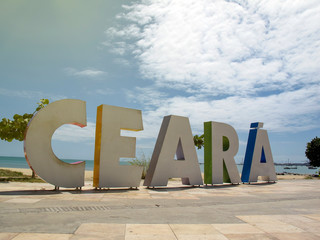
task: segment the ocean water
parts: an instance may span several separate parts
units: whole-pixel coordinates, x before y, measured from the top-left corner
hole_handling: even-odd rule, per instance
[[[301,174],[316,174],[316,173],[320,168],[312,169],[308,169],[308,167],[306,166],[293,166],[279,165],[275,165],[276,174],[277,173],[284,173]],[[240,174],[242,171],[243,165],[241,164],[237,164],[237,167]],[[200,165],[201,172],[204,172],[204,166],[205,165],[201,164]],[[285,167],[289,167],[290,169],[285,169]],[[298,167],[295,169],[291,169],[293,167]]]
[[[14,157],[0,156],[0,167],[7,168],[29,168],[28,164],[25,158],[23,157]],[[297,166],[296,165],[297,169],[286,169],[284,168],[289,166],[281,165],[275,165],[276,172],[279,173],[285,173],[308,174],[315,174],[319,169],[320,168],[314,169],[310,169],[309,170],[307,166]],[[93,160],[80,160],[64,159],[62,160],[68,163],[71,163],[79,161],[85,161],[86,163],[86,170],[93,170],[94,162]],[[243,165],[238,164],[237,166],[240,174],[242,170]],[[122,165],[127,165],[130,164],[126,161],[120,161],[121,166]],[[200,164],[200,168],[201,172],[204,172],[204,164]],[[292,167],[294,166],[290,166],[288,167]]]
[[[0,169],[1,167],[6,168],[29,168],[29,166],[25,158],[23,157],[16,157],[0,156]],[[80,161],[84,161],[86,162],[85,169],[88,170],[93,170],[94,166],[94,161],[92,160],[88,160],[70,159],[60,159],[63,161],[68,163],[72,163]],[[120,161],[120,165],[129,165],[128,161]]]
[[[23,157],[16,157],[0,156],[0,169],[1,167],[6,168],[29,168],[29,166],[25,158]],[[65,162],[70,163],[81,161],[85,161],[86,162],[86,166],[85,169],[88,170],[93,170],[94,162],[93,160],[80,160],[64,159],[60,159]],[[129,164],[127,163],[122,163],[125,164]]]

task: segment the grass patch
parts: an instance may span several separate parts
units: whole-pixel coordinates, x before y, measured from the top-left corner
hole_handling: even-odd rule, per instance
[[[320,177],[316,175],[308,175],[303,178],[305,179],[320,179]]]
[[[0,169],[0,177],[22,177],[26,175],[23,175],[23,173],[15,171],[13,171],[5,169]]]
[[[149,167],[150,162],[150,158],[146,158],[145,154],[143,152],[141,156],[138,160],[138,158],[136,158],[131,161],[129,161],[130,164],[135,166],[139,166],[143,167],[143,169],[141,179],[145,179],[146,174]]]
[[[34,178],[30,177],[26,176],[28,177],[18,178],[14,178],[8,177],[10,178],[2,179],[0,177],[0,182],[23,182],[38,183],[44,183],[46,182],[41,179],[37,177]]]
[[[31,176],[25,175],[23,173],[15,171],[4,169],[0,169],[0,182],[37,182],[43,183],[46,182],[37,177],[33,178]]]
[[[305,179],[312,179],[314,178],[310,175],[308,175],[303,178]]]

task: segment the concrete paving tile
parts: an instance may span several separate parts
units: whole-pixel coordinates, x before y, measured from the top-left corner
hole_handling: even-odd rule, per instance
[[[203,191],[190,191],[189,194],[193,194],[198,195],[196,194],[203,195],[207,195],[210,193]]]
[[[0,202],[3,202],[8,200],[12,198],[10,197],[5,197],[7,196],[4,197],[0,197]]]
[[[272,194],[275,192],[271,191],[255,191],[254,195],[255,193],[255,195],[260,194]]]
[[[210,224],[170,224],[170,226],[172,230],[176,236],[181,235],[203,235],[218,234],[219,232]]]
[[[163,235],[151,234],[148,234],[144,235],[127,235],[125,236],[125,240],[177,240],[177,238],[175,236],[171,235]]]
[[[254,227],[258,228],[265,232],[270,233],[293,233],[306,232],[300,228],[294,226],[289,224],[283,223],[280,224],[276,223],[256,223],[251,225],[256,226]]]
[[[195,196],[187,195],[180,195],[172,194],[172,198],[175,199],[199,199],[199,197],[198,197],[194,195]]]
[[[103,197],[96,198],[98,197],[92,196],[84,196],[86,197],[76,198],[72,199],[75,201],[83,201],[96,202],[100,201],[102,198]]]
[[[70,238],[70,240],[125,240],[125,236],[123,235],[109,235],[101,233],[97,234],[81,234],[75,235]]]
[[[159,235],[174,236],[173,232],[168,224],[127,224],[126,227],[126,237],[129,235]]]
[[[151,199],[150,195],[148,194],[139,194],[137,195],[130,195],[129,198],[132,199]]]
[[[153,190],[149,190],[148,193],[151,194],[158,194],[163,195],[167,195],[170,193],[168,191],[164,191],[160,190],[162,191]]]
[[[275,233],[271,235],[277,238],[277,239],[286,240],[319,240],[319,236],[317,236],[311,233]]]
[[[228,196],[233,197],[231,196],[240,197],[238,196],[245,197],[250,197],[255,195],[255,193],[249,192],[250,193],[242,192],[231,192],[231,193],[226,196]]]
[[[31,203],[36,203],[42,200],[43,199],[35,198],[21,198],[23,197],[19,198],[21,197],[17,198],[10,199],[4,202],[11,203],[29,203],[33,204]]]
[[[18,235],[18,233],[0,233],[0,240],[10,240],[14,238],[14,237]]]
[[[58,199],[58,200],[65,201],[77,201],[75,200],[74,199],[71,195],[70,197],[63,197],[62,199]]]
[[[272,215],[247,215],[245,216],[235,216],[238,218],[246,222],[251,224],[260,223],[277,223],[281,224],[282,222],[274,216]]]
[[[230,197],[230,194],[222,193],[212,193],[208,194],[209,195],[205,197]]]
[[[20,234],[13,238],[12,240],[69,240],[72,236],[72,234],[56,234],[38,233],[20,233]]]
[[[226,234],[227,239],[232,240],[274,240],[275,238],[267,234]]]
[[[171,196],[167,196],[155,195],[151,195],[151,199],[173,199],[173,197]]]
[[[113,195],[109,194],[106,194],[102,199],[102,200],[107,198],[108,199],[128,199],[129,197],[128,195],[123,193],[124,194],[111,194]]]
[[[320,233],[320,222],[310,223],[306,223],[308,224],[301,222],[303,223],[299,222],[295,222],[297,223],[293,223],[292,225],[297,227],[307,232],[314,233]]]
[[[101,240],[106,239],[103,236],[101,237],[89,235],[83,235],[79,234],[81,235],[74,235],[69,239],[72,240]]]
[[[128,195],[132,195],[145,194],[145,192],[138,189],[139,190],[132,190],[127,192]]]
[[[320,214],[307,214],[309,215],[304,215],[305,217],[310,218],[315,220],[320,221]]]
[[[282,182],[272,185],[255,186],[241,185],[236,187],[192,188],[161,189],[157,191],[144,188],[138,191],[103,190],[99,193],[76,193],[72,191],[63,191],[55,193],[51,191],[41,191],[41,195],[33,194],[32,189],[40,190],[42,186],[23,184],[10,188],[1,189],[1,191],[16,191],[16,195],[1,195],[0,200],[6,201],[16,199],[14,204],[7,204],[7,202],[1,202],[7,212],[3,211],[9,217],[11,212],[15,213],[16,218],[25,216],[16,212],[16,208],[22,208],[26,202],[32,203],[38,199],[43,200],[38,203],[34,202],[33,208],[51,207],[55,204],[59,206],[71,206],[72,202],[91,201],[95,199],[103,200],[105,205],[118,203],[115,206],[134,205],[136,201],[139,206],[144,204],[143,199],[147,199],[147,208],[142,210],[151,209],[155,200],[150,200],[152,195],[159,196],[161,205],[168,206],[164,210],[176,207],[174,199],[191,199],[186,201],[186,209],[190,207],[200,214],[206,214],[206,208],[213,209],[208,205],[209,199],[217,205],[217,209],[226,211],[228,218],[215,219],[215,223],[225,223],[237,213],[239,219],[248,223],[228,224],[220,224],[220,230],[211,225],[216,232],[215,237],[224,239],[224,234],[231,239],[248,239],[252,238],[259,239],[276,239],[275,235],[282,237],[282,234],[298,234],[302,239],[306,236],[316,236],[320,238],[319,226],[320,218],[320,208],[309,206],[317,206],[318,202],[312,198],[319,196],[320,192],[309,191],[318,185],[319,181],[311,185],[309,183],[292,181],[290,182]],[[102,227],[110,224],[101,225],[102,230],[96,226],[91,229],[79,228],[77,234],[72,235],[72,239],[106,239],[111,237],[120,239],[124,238],[126,230],[126,218],[118,222],[124,223],[122,234],[112,233]],[[184,239],[207,239],[214,235],[193,234],[189,224],[188,232],[178,234],[171,230],[170,234],[141,232],[140,234],[129,234],[127,238],[138,239],[171,239],[176,239],[180,237]],[[225,203],[234,203],[234,196],[249,196],[253,196],[253,209],[250,203],[240,198],[238,203],[246,206],[242,209],[234,209]],[[101,221],[103,213],[97,211],[79,212],[75,211],[67,213],[74,218],[90,216],[89,223],[95,220],[95,214],[101,214]],[[160,222],[164,223],[163,219],[177,223],[181,222],[171,213],[165,218],[161,218]],[[41,216],[58,217],[62,215],[48,212],[40,212]],[[285,215],[256,215],[260,213],[267,214],[287,214]],[[286,197],[282,199],[277,193],[285,193]],[[181,182],[169,185],[181,187]],[[212,217],[203,223],[212,223]],[[20,231],[17,223],[15,227],[15,232]],[[270,208],[266,205],[272,199]],[[143,211],[134,208],[129,211]],[[245,227],[251,224],[251,230]],[[3,231],[8,231],[2,224]],[[48,189],[53,189],[53,186],[49,185]],[[199,205],[196,203],[204,204],[203,208]],[[221,227],[221,225],[228,225],[228,227]],[[236,219],[233,223],[241,221]],[[258,206],[262,206],[261,212]],[[299,196],[304,196],[300,200]],[[55,225],[53,220],[51,225]],[[33,215],[38,213],[29,213]],[[306,196],[310,196],[310,200]],[[12,219],[13,224],[15,219]]]
[[[292,225],[301,229],[307,232],[319,232],[320,234],[320,221],[315,220],[317,219],[308,218],[307,216],[297,215],[275,215],[275,217],[284,223],[286,223]]]
[[[220,232],[224,234],[255,234],[264,233],[264,232],[257,228],[249,224],[247,224],[243,223],[245,224],[212,224],[212,226]]]
[[[307,213],[305,212],[309,212],[308,208],[293,208],[292,210],[297,213],[302,214],[300,215]]]
[[[204,235],[181,235],[177,236],[177,239],[180,240],[227,240],[229,239],[222,234],[216,233],[218,234]]]
[[[111,236],[124,236],[126,227],[125,224],[115,224],[95,223],[85,223],[80,225],[78,229],[75,231],[75,235],[91,235],[97,237],[101,237],[106,236],[104,237]]]
[[[299,222],[300,223],[306,224],[311,223],[316,223],[317,221],[315,220],[302,215],[297,215],[297,214],[295,215],[274,215],[274,219],[275,218],[283,222],[290,224]]]

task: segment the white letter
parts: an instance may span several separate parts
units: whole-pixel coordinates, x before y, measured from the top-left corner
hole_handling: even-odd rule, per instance
[[[131,109],[107,105],[100,105],[97,109],[96,131],[94,165],[94,179],[93,183],[94,187],[138,187],[140,183],[143,167],[135,166],[120,166],[119,162],[120,157],[133,158],[135,157],[135,151],[136,139],[132,137],[124,137],[120,136],[121,129],[124,130],[138,131],[143,130],[142,115],[140,110]]]
[[[73,124],[82,127],[86,126],[86,106],[84,101],[71,99],[59,100],[48,105],[39,111],[30,122],[27,129],[24,142],[25,156],[31,168],[42,178],[47,182],[59,187],[80,187],[84,186],[84,180],[85,162],[74,164],[68,164],[58,159],[53,152],[51,145],[51,138],[56,129],[65,124]]]
[[[263,122],[251,123],[251,129],[249,133],[248,141],[241,178],[242,182],[257,182],[258,176],[262,176],[262,180],[269,181],[276,181],[277,179],[270,145],[267,132],[267,131],[259,128],[263,128]]]
[[[188,118],[184,117],[170,115],[165,117],[164,118],[158,137],[147,174],[144,182],[144,186],[166,186],[169,178],[182,178],[182,183],[186,185],[202,185],[203,183],[197,156],[194,144],[191,130]],[[177,160],[173,160],[176,153]]]
[[[237,134],[233,127],[227,124],[218,122],[205,122],[204,126],[205,158],[204,157],[205,163],[205,184],[222,184],[223,182],[240,183],[240,178],[239,174],[234,158],[238,151],[239,145],[238,135]],[[229,147],[225,152],[223,149],[223,139],[224,135],[229,141]]]

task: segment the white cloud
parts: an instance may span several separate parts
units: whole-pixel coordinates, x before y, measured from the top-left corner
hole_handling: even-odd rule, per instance
[[[320,99],[319,95],[320,85],[320,2],[315,0],[311,1],[255,1],[243,2],[216,0],[192,0],[178,1],[162,0],[150,1],[146,0],[124,7],[125,12],[117,17],[128,24],[106,30],[116,48],[121,46],[121,53],[131,53],[138,61],[141,74],[144,78],[152,80],[149,87],[135,89],[135,92],[128,92],[128,96],[147,105],[147,110],[144,114],[145,129],[158,129],[163,116],[170,114],[188,116],[196,131],[200,131],[203,121],[208,120],[227,122],[239,129],[248,129],[250,122],[264,120],[266,128],[276,131],[298,131],[318,127]]]
[[[0,95],[11,97],[18,97],[23,98],[34,99],[35,98],[39,100],[43,98],[47,98],[50,100],[55,101],[67,98],[66,96],[53,94],[49,93],[45,93],[41,91],[23,90],[14,90],[2,88],[0,88]]]
[[[123,58],[116,58],[115,57],[114,62],[120,65],[126,66],[130,66],[130,62],[127,60]]]
[[[91,90],[87,90],[85,87],[84,90],[85,90],[87,94],[92,95],[101,95],[105,96],[109,95],[114,94],[114,90],[107,88],[101,89]]]
[[[69,75],[74,76],[80,77],[95,78],[100,77],[106,75],[106,72],[92,68],[88,68],[83,70],[79,70],[72,68],[66,68],[65,70]]]
[[[128,90],[126,94],[127,94],[127,96],[131,102],[138,102],[143,103],[143,106],[144,104],[147,110],[150,106],[152,110],[154,106],[157,106],[161,104],[163,98],[167,97],[168,96],[166,93],[162,92],[150,87],[137,87],[132,91],[133,90]]]
[[[113,91],[109,89],[98,89],[94,92],[96,92],[96,94],[103,95],[109,95],[113,93]]]
[[[95,142],[95,138],[96,124],[93,122],[87,122],[87,126],[86,126],[82,128],[78,126],[70,124],[65,124],[58,128],[53,135],[52,139],[55,141],[69,142],[76,143],[81,143],[94,144]],[[139,132],[133,131],[121,130],[120,136],[124,136],[135,137],[139,139],[153,138],[158,137],[152,133],[154,135],[146,135],[146,132],[142,131],[137,131]],[[145,144],[138,147],[147,147],[145,146],[151,147],[151,145],[149,144]]]
[[[318,127],[318,123],[320,108],[320,96],[319,98],[320,86],[307,89],[302,89],[295,91],[282,93],[278,95],[272,95],[265,97],[246,98],[239,96],[234,96],[225,98],[218,100],[209,100],[198,98],[194,96],[188,97],[179,96],[175,97],[158,99],[156,103],[143,112],[144,130],[139,137],[144,138],[155,138],[160,128],[163,117],[169,115],[177,115],[189,117],[194,134],[203,132],[203,122],[208,121],[218,121],[227,123],[234,127],[237,131],[248,131],[251,122],[265,122],[265,128],[271,131],[281,132],[296,131],[301,131]],[[147,95],[141,88],[141,99],[145,105],[151,102],[147,99],[153,99],[155,95]],[[136,95],[136,99],[140,99],[140,95]]]
[[[72,142],[77,143],[81,142],[92,143],[94,144],[95,138],[95,123],[91,122],[87,122],[87,126],[82,128],[79,128],[81,127],[70,124],[66,124],[57,129],[54,134],[52,138],[54,140],[62,141],[67,142]]]

